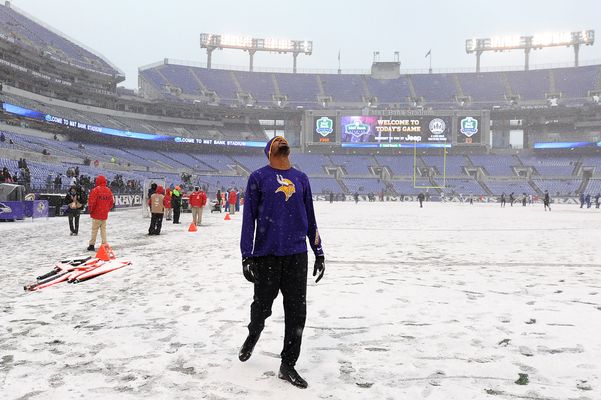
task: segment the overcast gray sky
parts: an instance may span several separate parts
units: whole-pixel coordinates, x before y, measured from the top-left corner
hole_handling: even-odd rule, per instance
[[[474,68],[475,56],[465,54],[465,38],[593,29],[601,36],[601,0],[498,0],[362,0],[332,1],[328,0],[101,0],[13,0],[12,4],[100,53],[126,73],[125,87],[137,87],[137,67],[168,58],[206,62],[206,53],[199,48],[200,32],[238,34],[248,36],[311,40],[315,43],[313,56],[299,56],[299,68],[324,69],[337,69],[340,49],[342,69],[366,69],[370,67],[374,51],[380,51],[380,61],[392,61],[394,52],[399,50],[403,68],[428,68],[427,50],[432,49],[433,68]],[[531,55],[531,64],[567,63],[573,60],[572,48],[555,48],[536,51]],[[518,66],[523,64],[523,53],[515,51],[482,55],[482,66]],[[215,51],[213,64],[246,66],[249,62],[246,53],[232,50]],[[290,68],[292,63],[290,55],[256,54],[255,66]],[[601,43],[581,49],[581,60],[601,60]]]

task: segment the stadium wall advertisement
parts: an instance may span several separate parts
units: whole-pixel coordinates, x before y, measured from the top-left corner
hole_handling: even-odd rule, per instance
[[[110,128],[97,126],[84,123],[53,115],[47,114],[8,103],[2,103],[2,108],[5,112],[28,118],[44,121],[48,123],[62,125],[68,127],[80,129],[95,133],[135,139],[168,142],[192,144],[232,146],[255,147],[264,147],[267,141],[247,141],[225,140],[194,138],[185,138],[166,135],[147,133],[126,131]]]
[[[25,214],[24,213],[24,202],[20,201],[4,201],[0,203],[0,220],[20,220],[24,219]]]
[[[418,202],[418,195],[385,195],[381,198],[376,192],[376,202]],[[466,196],[462,197],[458,196],[446,196],[444,200],[437,194],[431,194],[426,202],[445,203],[469,203],[470,196]],[[579,200],[577,197],[569,196],[564,196],[560,197],[554,197],[550,200],[552,204],[579,204]],[[500,203],[500,196],[472,196],[473,202],[476,203]],[[314,194],[312,197],[314,201],[325,202],[329,202],[329,194]],[[350,195],[345,195],[343,200],[339,197],[333,201],[338,202],[344,201],[353,202],[354,200],[354,196],[349,194]],[[369,199],[367,195],[358,195],[359,201],[365,202],[369,202]],[[543,205],[542,197],[537,196],[537,197],[533,204],[539,205]]]
[[[432,111],[410,110],[309,110],[305,112],[303,135],[305,145],[332,145],[350,148],[429,148],[478,145],[489,145],[484,139],[488,137],[490,117],[488,111],[440,110]]]
[[[575,148],[596,147],[601,147],[601,141],[599,142],[538,142],[534,143],[533,148],[536,149],[571,149]]]
[[[143,198],[142,194],[124,194],[120,195],[114,195],[114,206],[116,209],[125,208],[140,207],[142,206]]]

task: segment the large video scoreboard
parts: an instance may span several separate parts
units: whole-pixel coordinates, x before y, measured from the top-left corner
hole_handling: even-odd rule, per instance
[[[490,117],[487,111],[430,111],[372,110],[368,112],[341,110],[310,110],[305,113],[304,124],[304,137],[303,144],[308,145],[324,145],[360,148],[442,147],[450,147],[454,145],[480,145],[487,144]]]

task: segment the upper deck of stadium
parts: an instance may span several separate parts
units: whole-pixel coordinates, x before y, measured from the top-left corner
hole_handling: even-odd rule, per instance
[[[52,28],[21,11],[17,9],[7,0],[6,4],[0,4],[0,41],[20,48],[29,50],[45,58],[68,65],[78,69],[115,77],[124,76],[120,70],[99,54]]]
[[[455,108],[459,106],[470,106],[474,108],[489,108],[510,103],[529,104],[543,104],[553,98],[565,105],[578,105],[590,100],[590,93],[601,90],[601,65],[539,69],[527,71],[512,71],[403,74],[392,79],[379,79],[369,74],[346,74],[255,72],[207,68],[179,63],[174,63],[167,59],[162,62],[139,70],[140,85],[144,96],[169,101],[191,101],[202,98],[209,98],[210,102],[225,105],[245,103],[260,106],[286,106],[308,108],[363,107],[369,105],[388,107],[412,107],[419,105],[435,108]]]

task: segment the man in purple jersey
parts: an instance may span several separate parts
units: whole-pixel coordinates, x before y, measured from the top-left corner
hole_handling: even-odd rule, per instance
[[[270,164],[253,172],[249,178],[244,199],[241,245],[243,272],[246,279],[254,284],[254,292],[248,336],[239,352],[239,359],[244,362],[249,359],[264,327],[265,321],[271,314],[272,305],[280,290],[283,296],[285,319],[285,335],[278,377],[304,389],[309,385],[294,369],[299,356],[306,315],[306,296],[308,259],[306,242],[307,238],[316,257],[313,272],[317,282],[322,278],[325,271],[325,261],[314,213],[311,190],[308,178],[305,174],[291,167],[289,159],[290,147],[285,138],[277,136],[268,142],[265,151]]]

